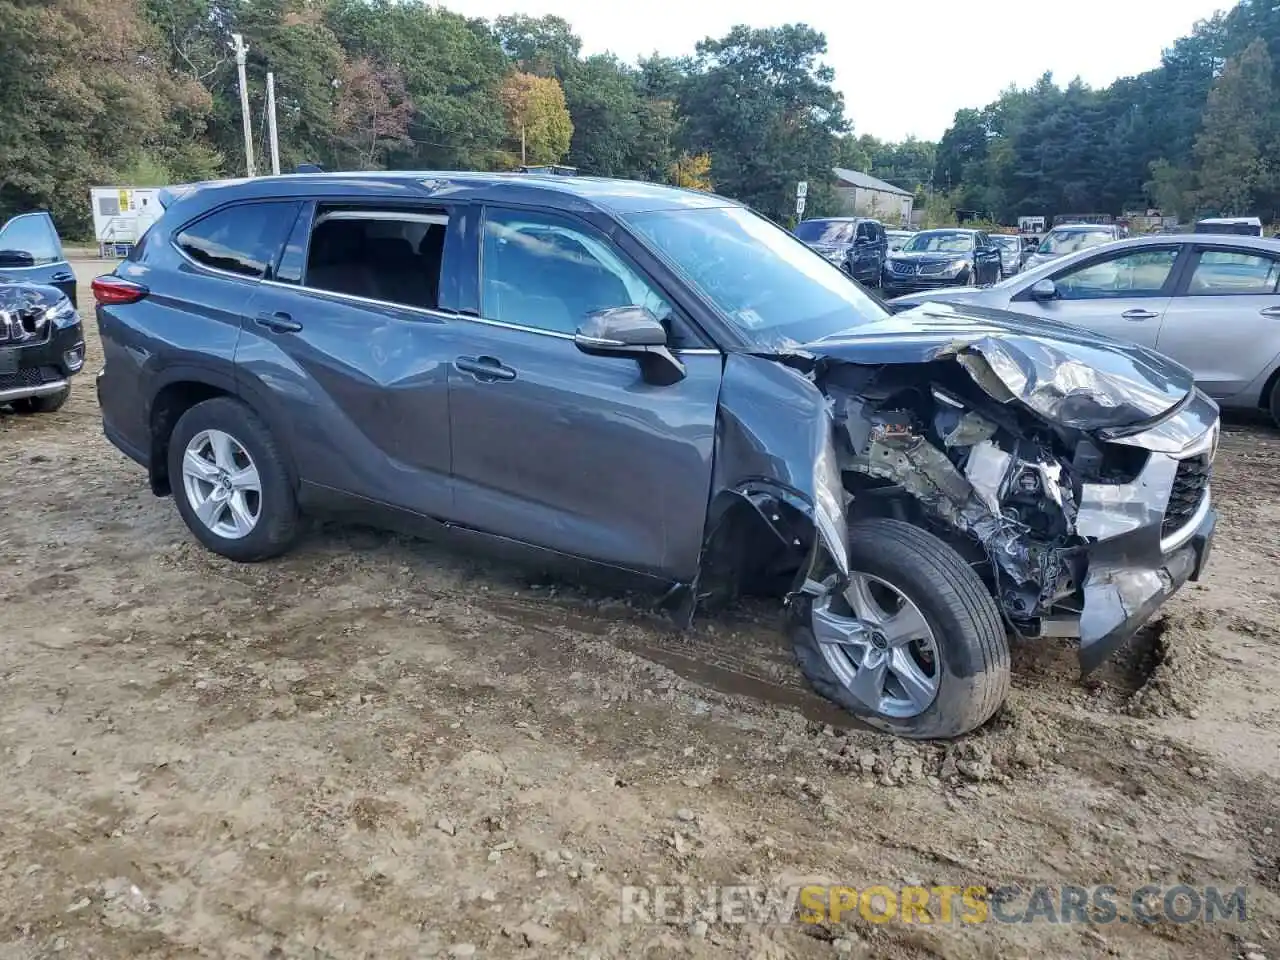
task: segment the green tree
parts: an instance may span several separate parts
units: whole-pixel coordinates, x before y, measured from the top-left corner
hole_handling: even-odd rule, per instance
[[[1272,190],[1273,164],[1267,154],[1276,148],[1272,64],[1265,40],[1258,38],[1239,55],[1229,60],[1209,94],[1203,120],[1203,128],[1195,143],[1194,152],[1198,165],[1198,205],[1206,211],[1222,215],[1240,215],[1252,213],[1256,197]]]
[[[748,203],[779,221],[793,212],[795,183],[800,180],[829,180],[836,156],[836,135],[846,130],[842,97],[832,88],[833,71],[820,60],[827,50],[825,37],[805,24],[763,29],[738,26],[722,39],[699,42],[693,71],[684,83],[678,104],[684,127],[683,140],[687,150],[710,153],[713,159],[712,178],[720,191]]]

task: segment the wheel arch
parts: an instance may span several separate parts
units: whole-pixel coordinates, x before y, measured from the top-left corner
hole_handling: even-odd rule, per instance
[[[261,418],[285,452],[291,481],[297,484],[287,433],[278,429],[265,404],[252,388],[248,388],[228,372],[201,366],[171,366],[160,376],[148,410],[147,420],[150,446],[149,479],[152,492],[158,496],[169,496],[172,491],[168,468],[168,446],[174,427],[183,414],[201,402],[223,396],[239,400]]]

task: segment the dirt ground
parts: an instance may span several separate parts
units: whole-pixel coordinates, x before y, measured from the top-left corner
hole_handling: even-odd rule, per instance
[[[1221,523],[1208,579],[1181,592],[1163,618],[1097,675],[1081,683],[1069,643],[1017,643],[1012,698],[989,726],[957,745],[906,745],[857,728],[805,690],[769,610],[744,609],[678,634],[662,619],[600,592],[532,581],[515,570],[379,531],[320,525],[284,560],[240,567],[199,549],[169,502],[150,495],[142,472],[103,440],[92,383],[102,355],[89,316],[89,362],[61,413],[42,417],[0,416],[0,958],[183,958],[514,957],[1007,958],[1280,956],[1280,535],[1280,433],[1258,422],[1228,423],[1214,483]],[[803,878],[842,884],[1116,885],[1123,893],[1147,884],[1248,887],[1248,920],[1215,924],[869,924],[621,924],[621,887],[648,884],[794,884]]]

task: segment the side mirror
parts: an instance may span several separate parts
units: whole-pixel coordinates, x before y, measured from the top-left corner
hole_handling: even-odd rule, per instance
[[[1033,301],[1046,301],[1056,299],[1058,296],[1056,285],[1053,280],[1046,278],[1038,281],[1030,288],[1029,295]]]
[[[629,305],[597,311],[589,315],[575,333],[574,342],[578,349],[589,355],[632,358],[639,362],[644,380],[657,385],[670,385],[684,378],[686,374],[684,366],[667,348],[667,329],[646,307]]]
[[[30,252],[22,250],[7,249],[0,251],[0,268],[29,268],[35,266],[35,258]]]

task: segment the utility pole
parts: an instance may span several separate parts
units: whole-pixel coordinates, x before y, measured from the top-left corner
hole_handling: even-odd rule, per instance
[[[267,72],[266,79],[268,124],[272,174],[278,176],[280,172],[279,149],[276,110],[274,72]]]
[[[246,60],[248,49],[245,45],[241,34],[237,33],[231,35],[237,65],[247,172],[249,178],[256,177],[246,73]]]

